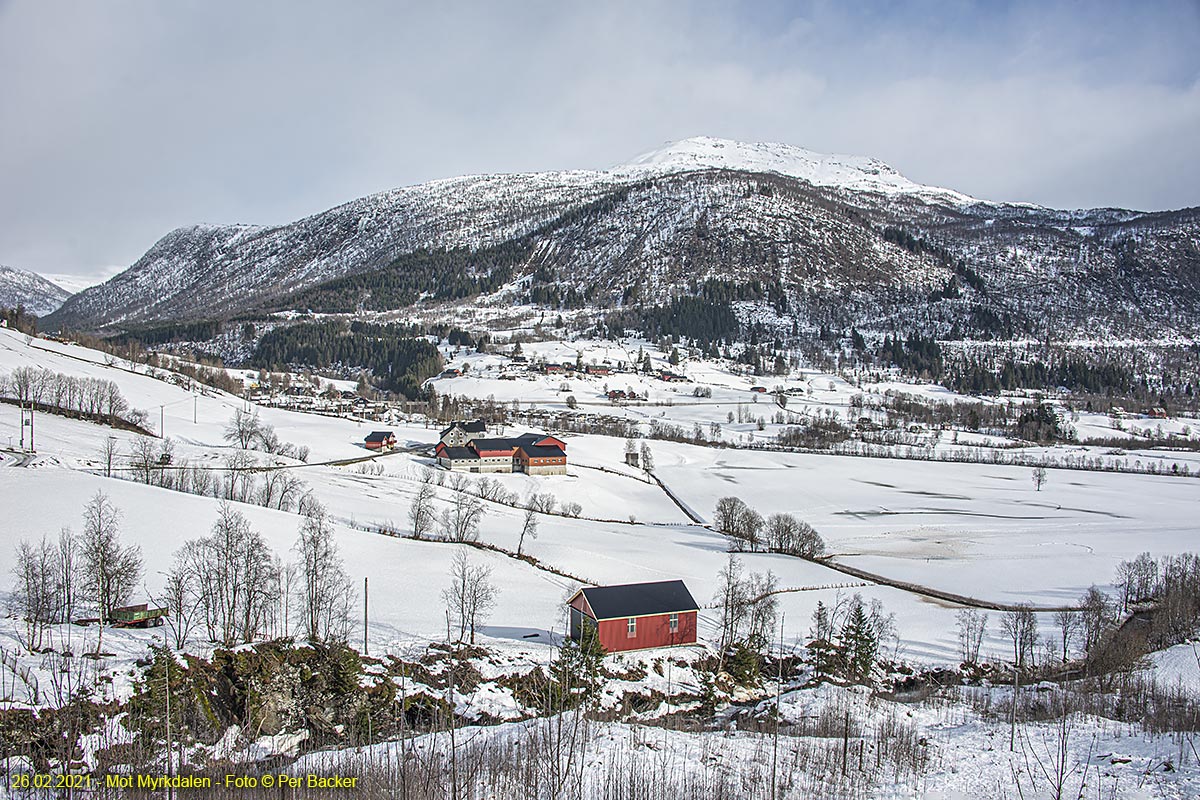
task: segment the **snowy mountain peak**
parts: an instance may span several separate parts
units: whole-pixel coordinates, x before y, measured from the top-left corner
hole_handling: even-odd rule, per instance
[[[40,316],[48,314],[59,308],[71,293],[38,274],[16,268],[0,265],[0,307],[12,308],[21,305],[31,312]]]
[[[643,170],[656,173],[719,169],[753,172],[772,172],[804,180],[814,185],[888,194],[908,194],[955,204],[970,204],[980,202],[974,198],[948,189],[926,186],[910,181],[886,163],[874,158],[849,155],[823,154],[783,143],[749,143],[702,136],[672,142],[634,158],[614,171]]]

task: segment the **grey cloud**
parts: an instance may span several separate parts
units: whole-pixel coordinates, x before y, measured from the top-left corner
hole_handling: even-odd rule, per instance
[[[605,167],[671,139],[700,135],[789,142],[816,150],[879,156],[913,179],[981,196],[1070,207],[1108,205],[1155,209],[1196,205],[1200,166],[1200,58],[1195,51],[1200,18],[1193,3],[1097,7],[1077,4],[883,4],[851,13],[831,3],[475,3],[471,4],[154,2],[18,2],[0,4],[0,262],[48,272],[83,274],[130,263],[171,227],[194,222],[284,222],[384,188],[464,173]]]

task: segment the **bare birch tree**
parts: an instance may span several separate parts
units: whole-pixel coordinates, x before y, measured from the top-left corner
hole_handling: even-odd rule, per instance
[[[417,492],[409,509],[409,522],[412,529],[412,538],[417,539],[427,538],[433,529],[435,521],[435,514],[433,504],[435,493],[432,481],[434,476],[427,472],[422,477],[418,487]]]
[[[477,627],[486,621],[495,605],[498,591],[491,581],[491,568],[483,565],[471,565],[465,548],[460,548],[455,555],[451,565],[451,582],[449,587],[443,591],[442,596],[446,606],[448,625],[457,626],[458,633],[456,641],[461,643],[465,640],[474,645]]]
[[[299,595],[305,636],[309,641],[344,642],[349,638],[350,621],[355,594],[333,537],[333,530],[324,508],[318,505],[309,511],[302,523],[295,548],[300,554]]]
[[[140,548],[135,545],[123,546],[120,541],[120,512],[103,493],[98,492],[85,508],[81,547],[85,591],[99,604],[102,621],[109,617],[112,609],[126,602],[142,575],[142,560]]]

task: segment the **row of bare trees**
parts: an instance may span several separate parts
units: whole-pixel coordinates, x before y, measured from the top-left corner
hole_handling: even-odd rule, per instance
[[[225,453],[218,467],[190,463],[177,457],[174,442],[171,438],[136,437],[129,444],[126,460],[128,474],[138,481],[171,490],[235,502],[251,503],[284,511],[291,511],[304,505],[307,498],[311,500],[306,484],[286,467],[260,465],[252,453],[239,449]],[[101,447],[99,457],[106,477],[122,474],[119,464],[120,455],[116,438],[110,436]]]
[[[1091,661],[1097,658],[1107,662],[1115,658],[1118,666],[1137,659],[1137,648],[1156,648],[1178,643],[1194,633],[1200,622],[1200,556],[1187,553],[1155,559],[1147,552],[1118,565],[1116,583],[1121,593],[1118,600],[1094,585],[1085,591],[1074,606],[1053,612],[1052,619],[1056,632],[1052,640],[1039,635],[1037,616],[1029,604],[1023,604],[1002,613],[999,630],[1012,647],[1012,662],[1017,669],[1030,669],[1056,660],[1065,665],[1077,651]],[[958,612],[957,628],[961,659],[966,664],[978,664],[989,615],[974,608]],[[1133,638],[1115,645],[1122,652],[1110,654],[1122,615],[1137,607],[1143,607],[1151,612],[1148,624],[1136,644]]]
[[[559,502],[553,494],[533,492],[522,501],[517,493],[507,491],[499,481],[487,477],[474,484],[458,473],[447,473],[435,470],[424,470],[419,477],[417,491],[409,508],[408,519],[412,539],[431,539],[435,533],[441,538],[453,542],[474,542],[478,540],[478,529],[485,512],[483,500],[516,507],[523,511],[517,554],[521,556],[526,539],[536,539],[538,531],[538,514],[554,514]],[[437,486],[446,486],[453,492],[448,505],[444,506],[439,516],[435,506]],[[577,518],[583,510],[578,503],[568,502],[560,506],[560,515]]]
[[[96,378],[81,377],[55,372],[46,368],[18,367],[8,374],[0,377],[0,394],[26,404],[32,404],[67,415],[77,415],[98,420],[121,421],[138,426],[145,425],[146,415],[144,411],[132,409],[114,381]]]
[[[347,641],[356,595],[335,542],[333,527],[323,506],[312,502],[304,510],[295,547],[297,562],[284,563],[240,511],[223,501],[209,536],[187,542],[175,554],[175,563],[165,578],[164,595],[172,615],[169,622],[176,648],[183,647],[196,627],[203,630],[207,640],[228,646],[255,641],[266,636],[292,635],[294,631],[311,641]],[[298,613],[293,622],[292,608]]]
[[[1076,605],[1053,612],[1052,619],[1056,632],[1053,638],[1044,637],[1039,632],[1037,615],[1030,604],[1025,603],[1003,612],[1000,618],[1000,632],[1011,646],[1012,663],[1017,669],[1026,670],[1046,665],[1056,658],[1060,663],[1067,663],[1078,649],[1085,655],[1091,655],[1104,644],[1119,622],[1120,606],[1107,594],[1093,585],[1080,598]],[[986,635],[989,615],[978,609],[962,609],[957,616],[957,633],[961,659],[964,664],[975,665],[980,663],[982,644]]]
[[[243,450],[258,449],[270,454],[294,458],[303,462],[307,462],[310,452],[307,446],[296,446],[279,438],[273,426],[261,419],[256,409],[252,412],[238,407],[227,424],[224,433],[224,439]]]

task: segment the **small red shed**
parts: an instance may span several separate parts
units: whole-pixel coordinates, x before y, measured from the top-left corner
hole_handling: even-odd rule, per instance
[[[594,626],[600,643],[607,652],[626,651],[691,644],[697,642],[697,620],[698,606],[682,580],[582,588],[569,600],[571,638],[579,641],[586,625]]]
[[[364,446],[370,450],[379,450],[394,447],[397,441],[395,436],[392,431],[374,431],[365,438]]]

